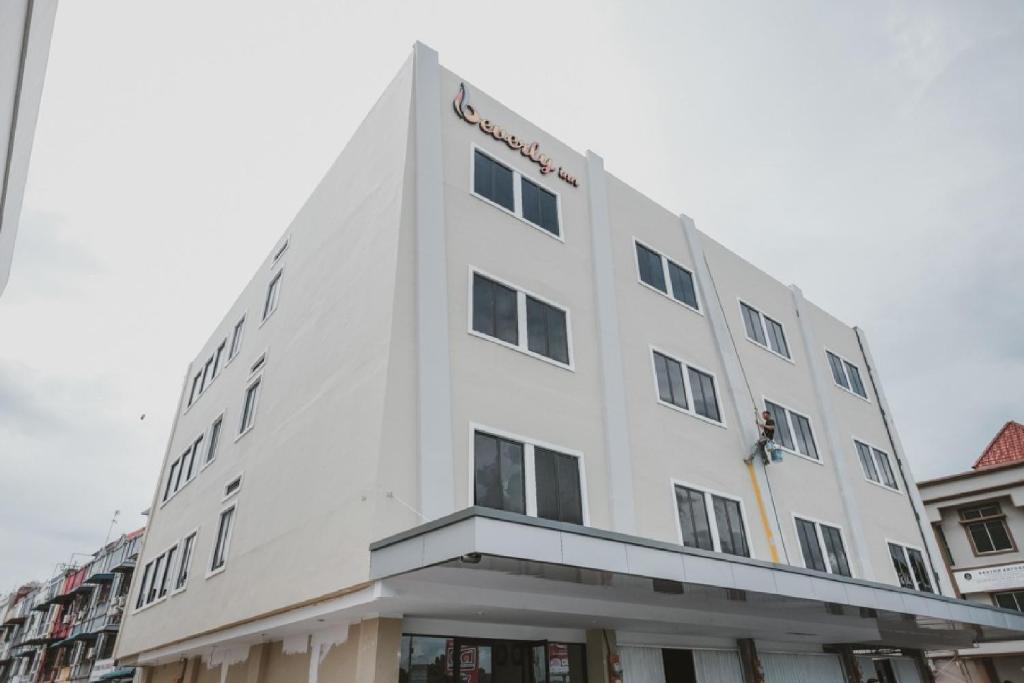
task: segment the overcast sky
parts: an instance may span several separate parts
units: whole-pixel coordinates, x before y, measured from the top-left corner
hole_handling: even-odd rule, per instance
[[[12,275],[0,307],[0,590],[49,574],[56,563],[101,545],[114,509],[122,510],[118,533],[140,526],[153,492],[185,368],[419,38],[439,51],[443,63],[578,150],[596,150],[610,170],[784,282],[798,283],[808,298],[868,333],[913,470],[919,479],[966,469],[1006,419],[1024,419],[1024,6],[1019,1],[953,2],[406,2],[223,1],[219,2],[63,1],[58,14]]]

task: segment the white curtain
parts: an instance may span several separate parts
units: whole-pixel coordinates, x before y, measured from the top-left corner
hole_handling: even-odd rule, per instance
[[[846,683],[838,656],[833,655],[801,654],[786,654],[767,653],[759,655],[764,669],[766,683]]]
[[[693,654],[696,673],[697,683],[743,683],[742,669],[738,653],[734,651],[694,650]]]
[[[913,660],[901,657],[891,659],[899,683],[922,683],[916,664]]]
[[[620,662],[623,670],[623,683],[665,683],[665,676],[661,648],[631,647],[619,647]]]

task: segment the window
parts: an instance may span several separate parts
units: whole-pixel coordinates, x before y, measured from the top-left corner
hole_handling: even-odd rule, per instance
[[[675,409],[718,423],[723,423],[713,375],[687,365],[684,372],[683,363],[652,348],[656,389],[659,402]]]
[[[215,353],[214,359],[213,370],[213,377],[216,377],[219,372],[221,365],[221,361],[226,345],[226,340],[223,340],[218,347]]]
[[[787,359],[791,358],[783,327],[781,324],[749,305],[741,301],[740,307],[747,338],[756,344],[771,351],[776,354]]]
[[[877,483],[894,490],[899,490],[888,454],[865,443],[855,440],[855,444],[865,477],[870,481]]]
[[[481,431],[474,431],[474,504],[573,524],[584,524],[584,497],[579,457],[524,441],[495,435]]]
[[[194,442],[191,448],[186,454],[182,456],[183,460],[183,470],[185,467],[184,463],[187,456],[187,468],[185,476],[186,483],[192,479],[195,473],[195,467],[196,463],[199,459],[199,453],[204,436],[200,435]]]
[[[136,601],[136,609],[140,609],[166,596],[170,574],[173,570],[172,565],[179,545],[175,544],[146,564],[139,590],[139,594]]]
[[[840,529],[836,527],[795,517],[795,521],[805,567],[809,569],[845,576],[852,576]]]
[[[287,238],[277,251],[273,257],[273,262],[276,263],[283,255],[288,248],[289,244],[289,240]]]
[[[200,383],[200,393],[204,392],[209,380],[212,381],[212,370],[214,359],[212,355],[205,363],[202,373],[202,379]]]
[[[687,486],[676,484],[674,487],[682,541],[684,546],[748,557],[750,556],[741,504],[739,500],[707,492]]]
[[[191,406],[200,393],[200,382],[202,378],[202,371],[198,372],[193,379],[190,393],[188,403],[189,406]]]
[[[478,196],[493,203],[551,235],[560,238],[559,196],[478,149],[474,148],[473,157],[473,192]]]
[[[283,271],[278,271],[272,278],[268,286],[263,310],[262,319],[266,320],[276,309],[278,302],[281,282]]]
[[[177,551],[177,545],[170,548],[165,554],[164,571],[160,579],[159,591],[157,597],[160,598],[164,597],[167,593],[168,589],[168,584],[173,565],[173,561]]]
[[[932,593],[933,589],[922,553],[919,549],[888,542],[889,551],[898,580],[902,587]]]
[[[240,490],[242,479],[241,474],[230,481],[226,484],[225,489],[224,497],[225,499],[236,493]]]
[[[226,561],[226,557],[230,540],[232,524],[236,506],[232,506],[222,511],[220,515],[216,540],[214,547],[211,563],[211,571],[215,571],[224,567]]]
[[[266,354],[264,353],[259,356],[250,367],[250,375],[255,373],[262,368],[265,363],[266,359]]]
[[[213,461],[216,456],[216,451],[219,441],[223,418],[219,416],[214,422],[211,428],[205,459],[205,463],[207,464]]]
[[[179,591],[186,587],[191,560],[193,554],[197,533],[193,532],[186,537],[182,544],[182,553],[177,576],[174,585],[174,590]]]
[[[1024,612],[1024,591],[1008,591],[1010,592],[996,593],[992,595],[995,604],[1002,608],[1015,610],[1019,612]]]
[[[775,441],[779,446],[796,454],[820,461],[820,458],[813,435],[810,422],[807,417],[766,399],[765,408],[772,416],[776,424]]]
[[[180,460],[175,460],[171,465],[163,496],[163,500],[167,500],[171,494],[175,483],[177,479],[178,470],[180,466]]]
[[[240,350],[245,322],[245,317],[243,316],[236,324],[233,330],[229,352],[229,360],[234,358]]]
[[[149,562],[145,566],[143,573],[135,606],[136,609],[140,609],[143,605],[148,591],[147,585],[150,578],[153,563]]]
[[[693,273],[657,252],[635,240],[638,271],[640,281],[693,310],[699,311],[699,307]]]
[[[240,425],[239,434],[243,434],[254,426],[255,415],[262,378],[258,378],[247,387],[244,397]]]
[[[568,312],[563,308],[501,283],[479,273],[472,272],[471,330],[475,333],[504,343],[529,354],[549,359],[563,366],[572,368]]]
[[[1011,551],[1015,549],[1014,543],[999,503],[994,502],[958,510],[959,517],[976,555]]]
[[[842,388],[867,400],[867,393],[857,366],[856,366],[835,354],[830,351],[826,351],[827,358],[833,377],[835,383]]]

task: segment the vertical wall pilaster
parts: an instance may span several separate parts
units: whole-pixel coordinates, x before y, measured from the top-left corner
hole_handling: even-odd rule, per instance
[[[426,520],[435,519],[454,511],[454,474],[448,316],[447,266],[443,195],[443,175],[440,100],[440,69],[437,52],[418,42],[414,46],[413,110],[414,114],[416,275],[418,358],[419,510]]]
[[[587,182],[591,227],[594,278],[601,366],[608,483],[612,528],[621,533],[636,534],[634,493],[626,395],[615,287],[613,252],[605,173],[601,157],[587,150]]]
[[[738,639],[737,643],[744,681],[744,683],[764,683],[764,677],[763,668],[753,639]]]
[[[355,680],[361,683],[396,683],[399,678],[399,656],[402,628],[401,619],[376,618],[363,621],[359,627],[358,645]]]
[[[622,679],[616,677],[610,667],[610,658],[618,655],[616,636],[614,631],[598,629],[586,630],[587,683],[616,683]]]

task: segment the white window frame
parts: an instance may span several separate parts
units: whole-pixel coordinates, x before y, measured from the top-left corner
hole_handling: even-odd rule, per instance
[[[680,356],[661,347],[650,345],[648,355],[654,390],[655,400],[661,405],[709,424],[722,428],[727,428],[726,417],[722,402],[721,387],[717,375],[709,370],[684,359]],[[658,385],[657,372],[654,356],[655,352],[681,364],[685,391],[687,395],[687,409],[662,400]],[[720,422],[699,414],[695,412],[692,388],[688,368],[694,369],[711,377],[715,387],[715,395],[718,412],[721,418]]]
[[[264,373],[260,372],[251,377],[246,383],[244,387],[240,411],[240,420],[238,430],[234,438],[234,442],[236,442],[254,429],[256,413],[263,391],[262,385]],[[252,417],[251,422],[248,427],[245,427],[245,404],[250,388],[257,382],[260,386],[256,393],[251,413]]]
[[[231,498],[238,495],[241,489],[243,481],[243,473],[239,473],[226,481],[224,485],[224,489],[225,493],[222,497],[221,502],[225,502]],[[227,492],[227,487],[237,481],[238,485],[235,491]]]
[[[824,454],[820,446],[817,442],[816,430],[813,421],[809,415],[801,411],[790,408],[787,404],[769,397],[762,395],[762,410],[767,411],[767,406],[765,402],[770,402],[782,408],[786,411],[787,425],[794,440],[794,448],[792,449],[785,447],[777,440],[774,440],[778,448],[794,456],[801,458],[806,461],[824,466]],[[792,418],[793,413],[806,419],[811,427],[811,436],[815,445],[815,449],[819,456],[818,460],[812,457],[801,453],[795,449],[796,439],[796,433]],[[778,427],[776,427],[776,436],[778,431]]]
[[[203,456],[203,461],[200,468],[200,472],[210,466],[217,458],[217,452],[222,446],[223,440],[225,436],[225,413],[223,411],[211,421],[210,427],[205,433],[205,446]],[[213,443],[212,437],[215,425],[220,422],[220,432],[217,439],[216,448],[212,458],[208,459],[210,448]]]
[[[145,567],[151,565],[155,567],[157,560],[163,559],[160,572],[153,571],[150,576],[146,577],[148,581],[140,587],[146,597],[141,607],[135,607],[133,602],[133,613],[140,612],[162,602],[172,595],[172,590],[173,585],[169,587],[167,593],[161,597],[159,595],[159,587],[162,577],[168,572],[168,563],[166,561],[166,555],[171,549],[179,547],[179,541],[175,540],[142,566]],[[157,591],[157,595],[152,601],[148,600],[148,594],[153,587]],[[137,600],[138,594],[135,595]]]
[[[271,318],[274,313],[278,309],[283,285],[283,280],[284,266],[276,270],[272,275],[265,290],[262,305],[261,320],[258,327],[260,328]],[[272,302],[272,306],[268,309],[268,300],[271,290],[276,282],[276,288]]]
[[[842,355],[825,347],[825,360],[829,375],[833,380],[834,386],[843,391],[857,398],[866,402],[871,403],[869,396],[868,385],[868,380],[865,379],[865,375],[861,371],[861,367],[850,361]],[[845,387],[835,380],[834,374],[828,356],[830,353],[838,358],[842,367],[843,373],[846,378],[850,388]],[[856,367],[861,381],[867,395],[863,396],[857,393],[853,390],[846,364]]]
[[[272,263],[275,264],[283,257],[288,248],[290,244],[290,235],[283,240],[283,241],[277,249],[274,254],[272,259]]]
[[[550,299],[513,284],[502,278],[493,275],[470,264],[469,268],[468,281],[467,331],[470,335],[522,353],[568,371],[575,372],[575,360],[571,313],[569,308]],[[474,295],[473,286],[475,275],[479,275],[515,291],[517,298],[517,313],[518,345],[512,344],[503,340],[475,330],[473,326]],[[527,296],[562,311],[565,315],[568,364],[530,350],[528,346],[529,341],[528,336],[526,301]]]
[[[795,362],[792,357],[792,350],[789,337],[784,325],[780,321],[773,317],[769,316],[763,312],[762,308],[756,306],[747,300],[737,297],[738,306],[740,314],[740,321],[742,325],[745,338],[751,343],[776,357],[789,363],[795,365]],[[786,356],[775,351],[770,345],[766,319],[770,319],[782,328],[787,350],[790,351],[790,356]],[[745,319],[743,309],[744,305],[757,313],[762,332],[765,338],[765,344],[762,344],[756,340],[751,338],[747,332]]]
[[[523,436],[475,422],[470,422],[468,444],[468,507],[475,505],[475,434],[479,432],[523,444],[524,470],[524,481],[526,505],[526,514],[537,519],[536,473],[535,466],[535,447],[577,458],[580,481],[583,526],[590,527],[590,522],[586,470],[586,461],[582,451]]]
[[[830,561],[825,545],[821,526],[824,525],[838,529],[850,571],[850,578],[857,578],[851,557],[845,529],[840,525],[796,512],[792,512],[792,516],[794,533],[800,553],[801,566],[812,571],[818,571],[807,566],[803,555],[797,519],[813,524],[815,528],[815,536],[818,543],[818,547],[824,559],[827,574],[845,576],[841,574],[837,574]]]
[[[472,196],[539,231],[548,237],[565,244],[565,228],[562,212],[562,200],[561,193],[552,188],[531,173],[524,173],[515,166],[504,161],[475,143],[471,143],[469,159],[469,191]],[[493,161],[510,170],[513,175],[513,190],[514,210],[510,210],[475,191],[475,155],[478,151]],[[527,219],[523,215],[522,200],[522,181],[524,177],[534,184],[555,196],[559,233],[556,235]]]
[[[649,243],[634,236],[632,238],[633,245],[632,254],[637,282],[647,289],[666,298],[691,312],[704,316],[701,304],[702,295],[694,269],[680,263],[678,259],[671,258],[662,250],[654,247]],[[660,258],[663,274],[666,284],[666,292],[663,292],[655,287],[643,281],[641,274],[637,244],[657,254]],[[668,263],[669,261],[690,274],[694,285],[694,290],[697,303],[696,308],[675,297]]]
[[[890,492],[902,495],[902,490],[899,485],[898,468],[893,455],[889,453],[884,449],[876,447],[871,442],[853,435],[852,440],[854,443],[854,454],[857,459],[858,465],[866,482]],[[887,485],[882,481],[875,482],[868,477],[861,462],[859,453],[857,447],[857,442],[867,446],[871,452],[871,456],[880,478],[882,477],[882,469],[879,465],[876,451],[882,453],[889,459],[889,463],[893,476],[896,481],[896,487],[894,488]]]
[[[225,571],[228,563],[228,555],[232,538],[233,537],[238,517],[238,500],[237,498],[229,504],[221,508],[216,518],[216,524],[214,532],[213,542],[208,560],[206,564],[207,570],[204,578],[208,579]],[[221,519],[225,513],[230,510],[234,510],[224,542],[223,553],[224,561],[222,565],[216,569],[212,568],[214,559],[217,551],[217,544]]]
[[[228,349],[228,358],[225,367],[230,364],[233,359],[237,357],[240,353],[244,337],[247,315],[243,314],[242,316],[235,324],[232,328]],[[237,339],[237,346],[235,343],[235,331],[238,330]]]
[[[200,527],[197,527],[183,536],[178,543],[181,552],[175,573],[171,589],[168,594],[172,596],[185,591],[188,585],[188,581],[191,576],[191,568],[192,560],[195,556],[198,544],[198,535]],[[177,582],[187,558],[188,563],[185,569],[188,573],[185,584],[177,588]],[[184,553],[186,541],[190,538],[194,536],[190,556],[186,558]]]
[[[890,544],[895,545],[901,548],[903,552],[903,556],[910,570],[910,576],[915,586],[914,590],[925,593],[931,593],[937,595],[941,595],[938,588],[935,584],[937,580],[929,565],[927,552],[921,547],[900,541],[885,538],[885,557],[887,558],[889,567],[893,572],[897,587],[902,587],[899,582],[899,577],[890,555],[888,545]],[[913,570],[913,566],[910,561],[908,549],[913,549],[920,553],[925,564],[925,571],[928,572],[928,577],[932,583],[930,591],[923,591]]]
[[[685,548],[694,548],[690,546],[686,546],[684,542],[676,492],[677,486],[691,489],[701,492],[704,496],[705,509],[709,522],[709,528],[712,535],[713,547],[713,552],[722,553],[720,536],[712,499],[715,496],[736,502],[740,505],[740,512],[743,519],[743,527],[750,559],[757,559],[753,544],[753,538],[750,533],[749,520],[744,501],[741,497],[675,478],[670,478],[671,504],[677,532],[678,544]]]
[[[165,474],[170,478],[171,470],[177,463],[178,469],[178,474],[176,478],[181,484],[169,492],[164,498],[161,492],[162,498],[159,505],[160,509],[171,500],[191,482],[196,478],[206,465],[202,461],[203,456],[196,452],[197,446],[201,449],[202,445],[207,442],[208,432],[204,432],[190,441],[187,449],[180,455],[170,462],[170,466]],[[190,456],[193,463],[193,470],[191,475],[183,480],[185,463]],[[168,479],[161,479],[161,491],[166,491]],[[194,463],[197,457],[201,459],[197,468]]]

